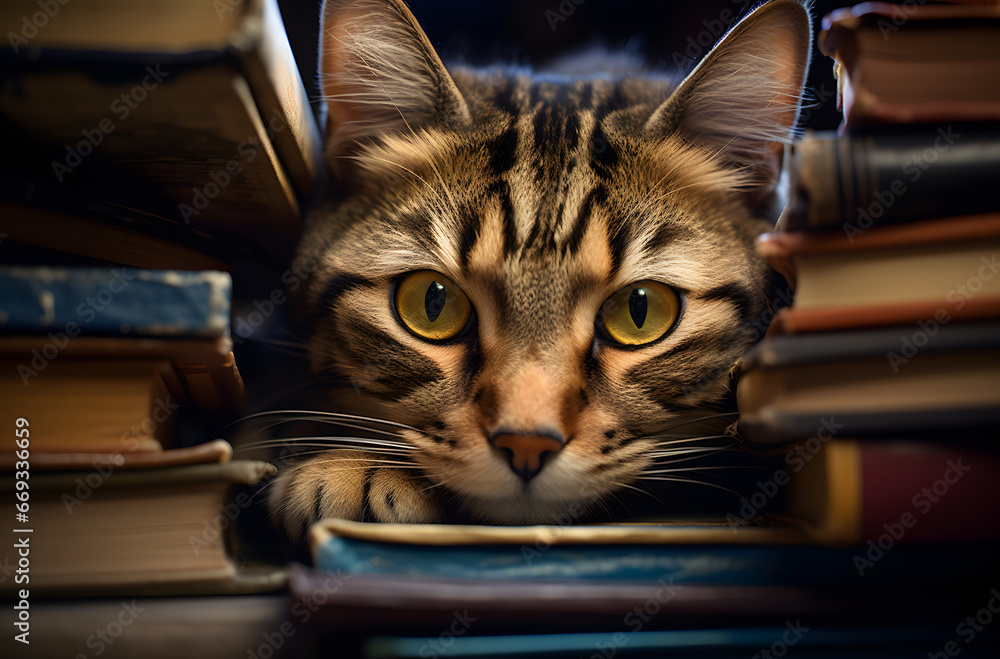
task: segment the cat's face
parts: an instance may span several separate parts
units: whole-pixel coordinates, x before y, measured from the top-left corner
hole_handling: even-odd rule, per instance
[[[521,523],[561,521],[574,504],[584,507],[634,483],[663,457],[661,432],[686,414],[716,407],[727,394],[732,368],[758,334],[749,321],[766,309],[769,272],[753,251],[754,238],[774,223],[760,213],[772,201],[782,144],[792,133],[808,55],[809,19],[798,3],[782,0],[754,13],[679,87],[664,79],[572,80],[465,70],[445,71],[406,8],[392,0],[327,2],[324,18],[324,83],[331,107],[328,160],[343,192],[313,212],[298,258],[321,263],[303,300],[312,315],[311,359],[314,370],[339,377],[343,386],[329,393],[337,409],[407,423],[394,459],[417,467],[392,476],[386,463],[371,462],[359,512],[356,495],[329,490],[359,486],[327,457],[328,478],[319,461],[280,482],[279,507],[290,529],[321,514],[405,521],[434,521],[443,515],[439,504],[414,499],[403,481],[447,492],[460,517],[484,522]],[[363,472],[367,454],[350,454],[352,474]]]

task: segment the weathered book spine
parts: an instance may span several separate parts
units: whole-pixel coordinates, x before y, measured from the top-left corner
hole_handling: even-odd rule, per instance
[[[147,270],[123,266],[111,268],[0,267],[0,286],[5,291],[0,307],[0,331],[5,333],[40,334],[54,330],[72,335],[158,337],[220,338],[229,336],[229,326],[232,282],[229,273],[214,271],[185,272],[165,270]]]
[[[796,145],[792,163],[793,179],[791,201],[779,225],[786,230],[842,230],[850,239],[875,226],[940,217],[980,213],[1000,209],[996,188],[1000,166],[1000,125],[957,122],[953,124],[925,124],[883,127],[876,131],[852,131],[838,138],[835,133],[816,133]]]

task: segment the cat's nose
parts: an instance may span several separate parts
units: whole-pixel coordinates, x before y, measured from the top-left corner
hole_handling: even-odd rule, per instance
[[[565,442],[561,436],[556,434],[519,434],[501,431],[490,436],[490,443],[505,453],[511,468],[526,484],[541,471],[546,454],[558,452],[564,446]]]

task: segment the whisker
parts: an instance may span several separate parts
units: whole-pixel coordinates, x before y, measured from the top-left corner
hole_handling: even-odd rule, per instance
[[[662,429],[663,430],[671,430],[682,426],[714,419],[736,416],[738,416],[740,412],[725,412],[723,413],[719,413],[685,421]]]
[[[694,437],[673,438],[668,436],[652,435],[642,438],[644,439],[663,439],[666,441],[658,442],[658,445],[665,445],[679,443],[685,443],[699,441],[705,441],[713,439],[726,439],[730,437],[727,435],[709,435]]]
[[[733,447],[729,446],[715,447],[710,446],[708,447],[689,447],[667,448],[651,451],[645,455],[655,457],[667,457],[677,455],[700,453],[710,453],[726,451],[732,451]]]
[[[656,476],[647,477],[645,476],[639,476],[636,480],[663,481],[668,481],[692,484],[708,486],[723,490],[732,494],[738,497],[741,496],[738,492],[720,485],[703,481],[678,477]]]
[[[351,447],[337,447],[321,446],[323,447],[299,451],[282,456],[278,456],[268,459],[271,461],[288,460],[310,455],[318,455],[340,450],[351,450]],[[407,458],[410,456],[403,452],[395,452],[391,450],[383,450],[378,454],[392,457],[403,458]],[[343,459],[352,459],[365,460],[368,458],[360,457],[354,458],[346,457]],[[320,445],[310,445],[314,447]]]
[[[644,471],[643,474],[661,474],[682,472],[689,471],[701,471],[725,469],[747,469],[753,467],[741,465],[708,465],[710,466],[694,467],[686,467]]]
[[[357,422],[365,422],[419,432],[418,428],[410,425],[383,419],[349,414],[310,410],[275,410],[273,411],[265,411],[252,414],[230,423],[225,428],[242,423],[259,420],[265,420],[277,417],[285,417],[292,421],[301,420],[321,421],[326,420],[347,420]]]
[[[381,439],[374,439],[345,436],[334,436],[326,437],[315,436],[311,437],[301,437],[265,440],[244,444],[233,450],[249,450],[265,448],[280,448],[290,446],[321,446],[329,444],[333,448],[339,448],[332,445],[335,442],[347,442],[349,448],[357,445],[374,446],[397,450],[416,451],[416,447],[405,443]]]
[[[350,429],[359,430],[393,438],[401,437],[400,431],[379,429],[338,420],[322,419],[314,419],[307,417],[289,417],[289,418],[261,425],[256,431],[259,432],[273,428],[283,424],[298,421],[313,423],[318,423]]]
[[[351,458],[345,458],[341,459],[327,459],[311,461],[310,466],[334,464],[340,462],[349,461],[362,462],[365,464],[351,465],[342,465],[328,468],[327,471],[332,472],[369,469],[374,466],[388,466],[394,469],[412,469],[421,470],[424,468],[419,465],[399,461],[381,460],[359,460]]]

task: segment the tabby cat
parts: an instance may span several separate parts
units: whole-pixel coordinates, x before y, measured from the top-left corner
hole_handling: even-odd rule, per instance
[[[272,516],[293,537],[321,516],[389,522],[461,521],[508,524],[565,522],[651,477],[675,472],[663,458],[684,454],[681,420],[724,409],[735,364],[759,334],[750,321],[765,313],[773,275],[753,250],[754,238],[772,226],[779,209],[782,153],[794,136],[812,39],[808,11],[796,0],[774,0],[750,12],[681,82],[662,75],[563,77],[509,69],[446,69],[402,0],[327,0],[322,15],[321,81],[329,112],[325,158],[337,189],[309,217],[297,260],[313,273],[299,303],[310,313],[310,366],[343,386],[331,387],[328,403],[337,411],[363,415],[374,434],[343,439],[284,468],[268,495]]]

